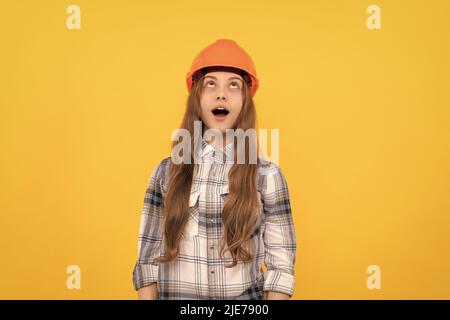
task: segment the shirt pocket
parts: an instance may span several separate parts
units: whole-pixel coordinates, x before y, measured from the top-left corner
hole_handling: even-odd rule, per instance
[[[222,212],[224,204],[226,200],[229,193],[229,188],[228,184],[226,184],[219,188],[219,197],[220,211]]]
[[[199,191],[195,191],[190,194],[188,206],[189,217],[184,231],[182,234],[182,239],[187,240],[192,237],[198,235],[199,213],[199,197],[200,193]]]

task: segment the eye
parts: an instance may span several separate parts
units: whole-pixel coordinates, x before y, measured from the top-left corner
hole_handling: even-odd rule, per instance
[[[234,81],[235,82],[231,82],[232,86],[233,84],[237,86],[234,88],[239,88],[239,83]]]
[[[212,80],[206,82],[206,86],[208,86],[210,84],[214,84],[214,81],[210,81]]]

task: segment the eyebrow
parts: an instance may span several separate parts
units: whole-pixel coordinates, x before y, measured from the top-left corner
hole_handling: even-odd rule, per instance
[[[231,77],[227,80],[237,79],[241,81],[242,83],[242,79],[238,77]],[[205,76],[205,79],[209,77],[214,79],[217,80],[217,77],[209,75]]]

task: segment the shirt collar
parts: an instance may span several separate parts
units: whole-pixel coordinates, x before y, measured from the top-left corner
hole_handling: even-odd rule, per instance
[[[227,143],[223,149],[215,146],[213,144],[209,143],[203,138],[202,141],[202,147],[201,158],[204,160],[215,160],[218,162],[223,162],[221,163],[233,161],[232,154],[233,156],[233,142]]]

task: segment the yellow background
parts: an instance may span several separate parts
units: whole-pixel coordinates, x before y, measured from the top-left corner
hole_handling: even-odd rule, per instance
[[[253,57],[261,83],[255,98],[259,128],[280,128],[280,165],[289,183],[298,243],[294,299],[437,299],[450,298],[450,151],[449,45],[450,33],[450,1],[252,1],[2,1],[0,7],[0,145],[1,149],[0,184],[1,240],[0,299],[135,299],[131,272],[137,257],[137,237],[145,189],[149,175],[160,160],[170,154],[170,133],[180,124],[187,96],[184,77],[197,51],[219,38],[233,38]],[[81,30],[66,29],[67,7],[73,3],[81,7]],[[73,264],[81,267],[81,290],[66,289],[67,266]],[[368,30],[366,7],[376,3],[381,9],[381,30]],[[369,290],[366,286],[368,265],[381,267],[381,290]]]

